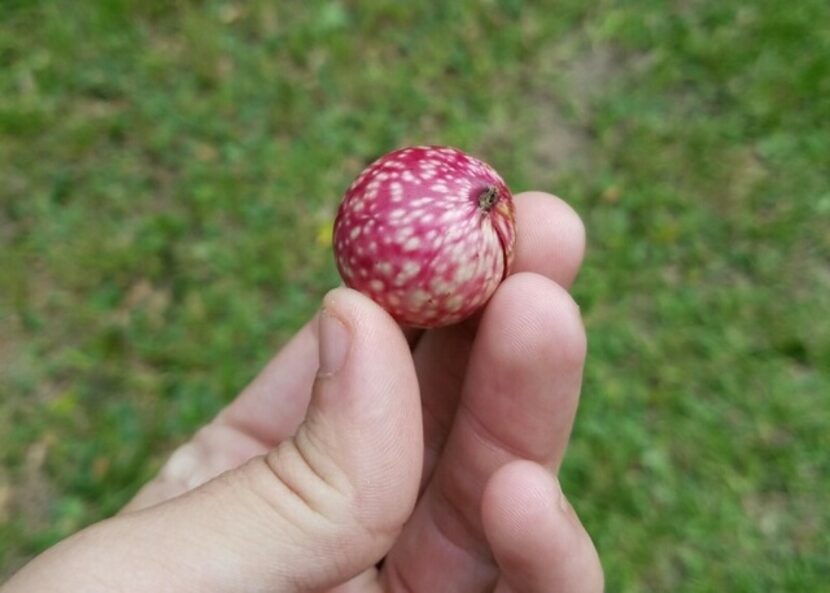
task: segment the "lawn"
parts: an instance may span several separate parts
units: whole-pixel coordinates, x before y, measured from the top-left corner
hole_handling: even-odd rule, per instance
[[[409,143],[444,143],[461,147],[495,164],[515,190],[543,189],[566,198],[585,219],[590,243],[584,269],[574,288],[590,337],[583,400],[561,481],[598,545],[611,591],[819,591],[830,581],[830,69],[830,7],[825,0],[557,1],[498,0],[421,3],[392,0],[278,2],[131,0],[3,0],[0,6],[0,578],[55,541],[116,510],[158,469],[168,452],[230,400],[316,308],[322,295],[338,281],[327,239],[336,203],[353,176],[376,155]]]

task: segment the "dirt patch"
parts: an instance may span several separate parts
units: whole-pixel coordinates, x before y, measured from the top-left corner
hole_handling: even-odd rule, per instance
[[[568,119],[552,97],[541,97],[536,99],[534,109],[536,113],[532,144],[532,161],[529,168],[530,175],[537,184],[546,185],[554,183],[559,173],[569,168],[580,168],[589,162],[590,138],[586,131]]]
[[[25,517],[26,525],[33,531],[42,530],[49,526],[49,504],[52,499],[51,485],[45,473],[45,462],[50,446],[49,438],[34,443],[28,447],[18,486],[14,490],[12,507],[16,513]]]
[[[0,523],[4,523],[10,520],[12,513],[12,508],[13,491],[9,481],[4,474],[0,474]]]
[[[564,76],[569,102],[590,107],[590,103],[607,92],[625,66],[623,61],[618,52],[608,46],[594,46],[578,53],[565,64]]]
[[[577,41],[554,45],[545,59],[549,62],[539,68],[547,73],[546,82],[536,88],[531,97],[531,110],[535,115],[530,132],[533,146],[530,173],[536,183],[552,184],[564,170],[588,170],[595,157],[592,153],[591,128],[594,101],[605,93],[618,74],[621,65],[612,48],[602,46],[585,49]]]
[[[45,462],[50,446],[50,439],[44,439],[28,446],[23,463],[19,470],[14,472],[14,480],[8,472],[0,472],[0,523],[16,519],[22,522],[27,532],[32,533],[42,532],[50,526],[50,508],[54,495],[53,488],[46,474]],[[0,566],[0,583],[5,580],[30,559],[18,549],[12,548]]]

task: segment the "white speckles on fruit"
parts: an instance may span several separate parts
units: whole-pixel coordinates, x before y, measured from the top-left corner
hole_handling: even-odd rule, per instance
[[[419,263],[412,260],[408,260],[403,263],[402,270],[408,277],[413,277],[421,271],[421,266]]]
[[[395,235],[395,239],[398,244],[403,243],[407,241],[410,236],[414,234],[415,230],[413,226],[401,226],[397,231]]]
[[[452,244],[452,248],[450,249],[451,255],[450,257],[451,261],[458,262],[467,250],[465,243],[460,241],[458,241]]]
[[[457,267],[454,275],[454,279],[457,284],[460,284],[466,282],[471,279],[474,275],[476,271],[476,267],[474,263],[466,262],[461,264]]]
[[[426,291],[422,289],[417,289],[409,293],[408,300],[408,304],[410,307],[410,309],[417,310],[423,308],[430,299],[430,294]]]
[[[448,224],[453,222],[464,217],[465,213],[459,210],[446,210],[440,217],[439,222],[443,224]]]
[[[396,275],[392,281],[393,286],[400,288],[404,286],[409,278],[401,272]]]
[[[384,261],[375,263],[375,268],[380,275],[388,277],[392,275],[393,271],[393,267],[391,263]]]
[[[395,276],[393,283],[396,286],[402,286],[415,277],[421,270],[421,265],[413,260],[406,260],[400,270]]]
[[[418,249],[421,245],[421,240],[417,237],[411,237],[404,243],[403,248],[404,251],[413,251]]]
[[[449,311],[454,312],[459,310],[463,304],[463,296],[456,294],[448,299],[446,303],[446,307]]]
[[[347,285],[368,294],[403,324],[425,327],[439,326],[460,321],[485,303],[507,273],[512,258],[515,235],[512,196],[499,175],[484,163],[451,147],[410,147],[385,155],[366,168],[350,186],[340,207],[335,223],[333,241],[338,269]],[[483,191],[488,199],[482,201]]]

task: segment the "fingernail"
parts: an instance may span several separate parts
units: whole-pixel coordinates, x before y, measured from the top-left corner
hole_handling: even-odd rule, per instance
[[[319,318],[319,362],[318,377],[324,378],[332,376],[341,369],[345,361],[350,346],[351,336],[345,325],[336,317],[331,314],[324,308],[320,313]]]

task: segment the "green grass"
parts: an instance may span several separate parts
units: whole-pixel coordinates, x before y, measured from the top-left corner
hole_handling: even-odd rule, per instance
[[[0,10],[0,578],[44,547],[117,509],[155,472],[169,451],[230,399],[313,310],[337,277],[326,242],[321,240],[343,188],[368,160],[388,150],[417,141],[461,146],[493,162],[515,189],[545,189],[567,198],[585,219],[591,247],[575,292],[589,328],[590,352],[583,401],[562,481],[600,548],[610,591],[818,591],[830,580],[830,214],[830,10],[825,0],[774,1],[488,2],[405,3],[396,1],[218,2],[107,0],[79,2],[6,0]]]

